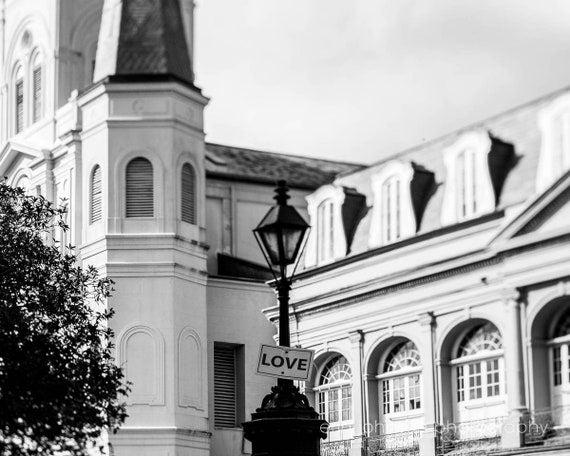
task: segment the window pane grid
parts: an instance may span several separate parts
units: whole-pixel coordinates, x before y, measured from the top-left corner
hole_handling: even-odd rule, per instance
[[[457,366],[456,371],[457,402],[461,402],[467,400],[474,400],[489,397],[500,396],[503,392],[501,386],[503,379],[501,372],[502,371],[500,358],[496,358],[473,363]]]
[[[482,398],[482,382],[481,367],[481,363],[473,363],[468,365],[468,369],[469,373],[468,377],[469,387],[469,396],[470,400]]]
[[[499,364],[499,360],[497,359],[486,361],[487,389],[487,397],[498,396],[500,393],[500,387]]]
[[[385,380],[382,382],[383,394],[383,413],[385,414],[389,414],[390,412],[390,389],[389,380]]]
[[[341,401],[341,415],[342,421],[352,420],[352,390],[350,386],[343,386],[341,389],[342,400]]]
[[[323,392],[319,392],[318,395],[318,409],[319,417],[322,419],[326,420],[326,400],[325,393]]]
[[[393,380],[394,402],[394,412],[400,412],[405,411],[406,397],[406,391],[404,378],[396,378]]]
[[[335,423],[339,422],[339,412],[338,393],[338,389],[336,389],[328,392],[327,394],[328,398],[327,402],[328,406],[328,423]]]
[[[457,401],[460,402],[465,400],[465,385],[464,370],[464,366],[457,366]]]
[[[415,410],[421,408],[421,400],[420,375],[413,375],[408,377],[409,389],[409,395],[408,402],[410,410]]]

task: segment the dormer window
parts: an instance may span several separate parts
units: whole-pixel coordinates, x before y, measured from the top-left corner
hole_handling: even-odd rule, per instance
[[[455,178],[456,180],[456,187],[458,192],[457,199],[457,207],[456,209],[460,219],[468,218],[477,213],[477,173],[476,156],[473,149],[468,148],[460,151],[455,160],[457,169]]]
[[[570,168],[570,94],[566,94],[556,100],[550,105],[540,112],[538,119],[539,127],[542,134],[541,148],[535,185],[536,191],[541,193],[552,184]]]
[[[387,179],[382,185],[382,222],[382,236],[384,243],[388,243],[393,242],[401,238],[402,233],[401,226],[402,222],[401,217],[401,190],[402,184],[400,176],[396,175]]]
[[[417,222],[411,196],[412,181],[415,173],[413,164],[393,161],[384,165],[377,174],[372,177],[373,200],[369,244],[371,248],[395,242],[406,237],[412,236],[417,230]]]
[[[466,133],[457,141],[443,152],[447,174],[445,179],[444,196],[442,207],[442,224],[447,225],[456,223],[494,211],[496,204],[495,190],[492,175],[492,170],[498,193],[502,185],[506,171],[506,165],[513,151],[498,141],[494,155],[495,169],[490,170],[490,155],[493,143],[488,133],[483,131]]]
[[[314,193],[306,197],[310,221],[310,224],[314,227],[309,237],[305,252],[305,266],[307,267],[327,263],[346,255],[347,244],[343,222],[342,211],[342,206],[346,196],[343,187],[339,187],[332,185],[327,185],[320,188]]]
[[[320,263],[332,259],[334,254],[334,205],[332,199],[328,199],[319,204],[317,211],[317,261]]]

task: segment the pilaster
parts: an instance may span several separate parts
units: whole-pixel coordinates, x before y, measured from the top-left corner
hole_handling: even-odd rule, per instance
[[[433,334],[436,323],[436,320],[432,312],[427,312],[419,315],[418,322],[420,325],[420,342],[423,368],[422,373],[423,394],[422,395],[422,406],[424,414],[424,428],[421,434],[420,441],[420,456],[434,456],[436,449],[437,426],[435,374]]]
[[[353,382],[352,387],[353,409],[353,421],[354,437],[350,453],[351,456],[360,456],[364,441],[364,428],[365,424],[364,419],[364,413],[365,405],[363,383],[363,352],[364,334],[360,329],[349,333],[349,337],[353,362]]]
[[[505,448],[520,448],[523,444],[523,434],[520,429],[522,420],[527,410],[525,403],[523,353],[521,333],[520,310],[521,303],[518,292],[514,292],[504,297],[503,301],[507,317],[506,321],[504,339],[505,352],[506,376],[508,416],[503,428],[502,437],[502,446]]]

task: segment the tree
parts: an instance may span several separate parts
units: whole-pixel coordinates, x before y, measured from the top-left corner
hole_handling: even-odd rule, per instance
[[[52,239],[55,232],[68,229],[64,222],[65,208],[56,208],[44,198],[29,196],[20,188],[12,188],[0,181],[0,455],[85,455],[88,449],[100,445],[104,428],[115,432],[127,417],[122,399],[129,391],[123,383],[123,372],[113,361],[113,333],[107,324],[113,312],[106,309],[105,300],[110,296],[112,281],[99,278],[93,266],[82,270],[72,247],[64,249]]]

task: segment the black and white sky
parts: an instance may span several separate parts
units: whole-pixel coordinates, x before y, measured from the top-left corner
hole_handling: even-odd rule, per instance
[[[196,19],[196,63],[197,83],[212,100],[206,112],[206,129],[208,141],[272,151],[349,161],[369,163],[570,85],[570,0],[197,0]]]

